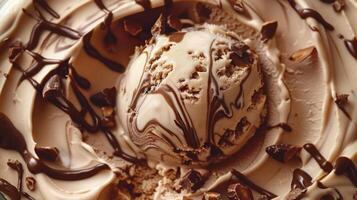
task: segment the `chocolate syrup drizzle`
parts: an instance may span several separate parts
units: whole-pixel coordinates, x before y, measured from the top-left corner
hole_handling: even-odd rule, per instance
[[[4,114],[0,112],[0,147],[9,150],[13,150],[18,152],[22,157],[26,163],[28,168],[31,173],[36,174],[43,173],[52,178],[62,180],[76,180],[85,179],[90,177],[104,170],[110,169],[108,165],[101,163],[91,167],[85,169],[73,170],[61,170],[52,168],[47,165],[40,160],[33,156],[28,149],[26,142],[23,136],[19,131],[12,123],[8,117]]]
[[[316,146],[310,143],[308,143],[303,146],[303,147],[306,151],[310,153],[310,154],[316,161],[321,168],[322,169],[326,172],[331,172],[333,169],[333,167],[331,163],[324,158],[316,147]]]
[[[299,14],[302,19],[305,19],[309,17],[313,18],[317,21],[326,29],[330,31],[333,31],[334,29],[334,27],[323,18],[320,13],[319,13],[315,10],[308,8],[303,8],[294,1],[296,0],[288,0],[289,3],[294,10]]]
[[[33,3],[36,8],[36,10],[40,13],[41,13],[38,8],[38,6],[42,8],[48,13],[55,18],[59,19],[60,17],[60,15],[50,7],[46,1],[47,0],[33,0]]]
[[[27,10],[23,9],[23,12],[37,21],[37,22],[33,27],[31,34],[30,39],[27,44],[26,47],[27,50],[33,50],[37,45],[41,36],[44,32],[45,31],[49,31],[56,34],[76,40],[80,39],[81,35],[80,33],[68,27],[64,26],[60,24],[56,24],[46,20],[43,16],[39,15],[40,16],[37,16],[30,14]]]
[[[92,45],[90,41],[93,34],[92,30],[91,32],[87,33],[83,38],[83,44],[85,52],[91,57],[96,59],[101,62],[113,71],[120,73],[122,73],[125,71],[125,67],[121,65],[121,64],[114,61],[110,60],[105,57]]]
[[[293,173],[293,178],[291,184],[291,190],[298,189],[305,189],[312,185],[312,177],[307,173],[301,169],[295,169]]]
[[[346,157],[339,157],[336,162],[335,167],[335,174],[338,175],[344,175],[347,177],[348,177],[355,187],[357,187],[357,170],[352,160]]]
[[[112,31],[111,26],[113,19],[113,12],[108,9],[107,9],[102,0],[94,0],[95,4],[106,14],[106,16],[103,23],[102,22],[102,27],[106,32],[104,39],[104,43],[110,45],[116,44],[117,43],[117,39],[113,32]]]
[[[258,193],[265,196],[269,199],[272,199],[277,197],[278,196],[273,193],[268,191],[257,185],[250,180],[243,174],[236,170],[232,170],[231,173],[237,178],[240,183],[247,186]]]

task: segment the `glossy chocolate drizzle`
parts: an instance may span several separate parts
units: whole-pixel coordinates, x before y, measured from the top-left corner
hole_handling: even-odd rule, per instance
[[[245,185],[251,189],[262,195],[266,196],[268,199],[272,199],[277,197],[278,196],[274,194],[257,185],[250,180],[243,174],[236,170],[232,170],[231,172],[238,180],[241,184]]]
[[[37,9],[39,13],[41,13],[38,8],[37,6],[40,6],[42,8],[48,13],[55,18],[60,18],[60,15],[50,7],[46,1],[47,0],[33,0],[33,3],[36,8]]]
[[[344,175],[349,178],[349,179],[353,184],[356,188],[357,186],[357,170],[352,160],[346,157],[339,157],[336,162],[335,167],[335,174],[338,175]]]
[[[45,31],[49,31],[56,34],[76,40],[80,39],[81,35],[80,33],[66,26],[64,26],[60,24],[56,24],[51,22],[47,20],[42,16],[41,15],[37,16],[31,14],[23,8],[23,12],[37,21],[32,30],[30,38],[26,46],[26,49],[31,50],[33,50],[37,45],[39,41],[41,36],[44,32]]]
[[[113,32],[112,33],[111,24],[113,20],[113,12],[108,9],[107,8],[104,4],[102,0],[94,0],[95,4],[104,12],[105,12],[106,16],[103,23],[102,22],[102,27],[106,32],[105,36],[104,37],[104,43],[110,45],[116,44],[117,43],[117,39]]]
[[[121,64],[106,58],[92,45],[90,40],[91,40],[93,33],[94,32],[88,32],[83,38],[83,44],[85,52],[91,57],[96,59],[105,65],[110,69],[113,71],[117,72],[122,73],[125,71],[125,67],[121,65]]]
[[[323,18],[320,13],[319,13],[315,10],[308,8],[303,8],[294,1],[296,0],[288,0],[288,1],[291,6],[299,15],[302,19],[305,19],[309,17],[313,18],[317,21],[326,29],[330,31],[333,31],[334,29],[334,27]]]
[[[18,152],[22,157],[26,163],[28,168],[31,173],[36,174],[43,173],[52,178],[62,180],[78,180],[88,178],[104,170],[110,169],[108,165],[101,163],[91,167],[85,169],[73,170],[61,170],[52,168],[47,165],[40,160],[33,156],[29,151],[25,140],[22,134],[16,128],[10,120],[4,113],[0,113],[0,147],[9,150],[13,150]]]
[[[308,143],[303,146],[303,147],[306,151],[310,153],[310,154],[316,161],[321,168],[322,169],[326,172],[331,172],[333,168],[332,164],[324,158],[316,147],[316,146],[310,143]]]
[[[305,189],[312,185],[312,177],[307,173],[301,169],[295,169],[293,173],[293,178],[291,184],[291,190],[296,189]]]

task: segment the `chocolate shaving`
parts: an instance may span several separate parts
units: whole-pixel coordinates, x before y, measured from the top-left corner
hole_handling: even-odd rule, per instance
[[[32,177],[26,177],[25,181],[26,183],[27,188],[31,191],[35,191],[36,189],[36,180]]]
[[[317,55],[317,51],[315,47],[313,46],[308,47],[303,49],[301,49],[295,52],[291,55],[289,59],[293,61],[293,62],[300,63],[306,59],[312,56]]]
[[[278,145],[273,145],[266,147],[266,154],[267,152],[269,156],[276,160],[285,163],[283,162],[287,162],[298,156],[302,148],[300,147],[288,144],[276,144]]]
[[[261,32],[262,41],[265,42],[266,42],[274,37],[275,34],[278,26],[278,22],[276,21],[268,21],[270,22],[265,22],[262,27],[260,32]]]
[[[36,146],[35,149],[36,154],[40,157],[39,158],[44,160],[51,161],[56,161],[58,157],[59,151],[57,148],[49,147],[40,147]]]
[[[181,182],[180,180],[180,185],[185,189],[188,191],[193,192],[197,191],[197,190],[203,186],[206,181],[208,177],[208,174],[201,174],[199,171],[191,169],[183,176]]]
[[[202,200],[222,200],[222,198],[221,194],[214,192],[208,192],[204,193],[204,194],[202,198]]]
[[[138,36],[143,30],[143,29],[142,25],[135,21],[126,19],[126,20],[123,21],[124,29],[126,32],[133,36]]]
[[[116,101],[116,96],[117,92],[115,87],[111,87],[113,88],[107,88],[102,91],[95,94],[90,97],[90,101],[96,106],[101,107],[115,107]]]
[[[230,200],[253,200],[253,195],[250,189],[247,187],[239,183],[235,183],[230,185],[229,186],[227,190],[227,195]]]

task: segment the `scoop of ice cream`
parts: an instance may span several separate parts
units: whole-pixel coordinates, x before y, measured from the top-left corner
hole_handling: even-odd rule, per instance
[[[218,161],[236,152],[254,135],[255,131],[261,124],[264,117],[265,99],[262,76],[257,55],[234,33],[229,31],[222,26],[205,24],[184,29],[180,32],[156,37],[154,42],[137,51],[130,62],[128,70],[122,77],[119,83],[118,104],[117,102],[120,123],[124,128],[124,132],[137,147],[139,152],[144,154],[150,160],[172,163],[183,163],[189,165],[204,165]]]

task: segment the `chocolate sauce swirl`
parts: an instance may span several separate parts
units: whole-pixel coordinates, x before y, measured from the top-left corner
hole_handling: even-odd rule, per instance
[[[309,18],[309,17],[313,18],[317,21],[326,29],[330,31],[333,31],[334,29],[334,27],[323,18],[320,13],[319,13],[315,10],[308,8],[303,8],[294,1],[296,0],[288,0],[288,1],[291,6],[300,16],[303,19]]]
[[[356,167],[352,161],[352,160],[346,157],[339,157],[336,162],[335,167],[335,174],[338,175],[344,175],[347,177],[348,177],[355,187],[357,187],[357,171]]]
[[[52,178],[62,180],[76,180],[85,179],[90,177],[104,170],[108,170],[110,169],[108,165],[101,163],[94,166],[83,169],[73,170],[61,170],[52,168],[48,166],[40,160],[34,157],[30,152],[27,147],[26,141],[21,133],[16,128],[10,120],[4,113],[0,113],[0,147],[9,150],[13,150],[18,152],[22,157],[26,163],[28,168],[31,173],[36,174],[43,173]]]
[[[60,18],[60,15],[54,10],[49,6],[46,0],[33,0],[33,3],[38,11],[40,12],[38,8],[36,7],[38,6],[42,8],[48,13],[55,18],[58,18],[56,19]]]

